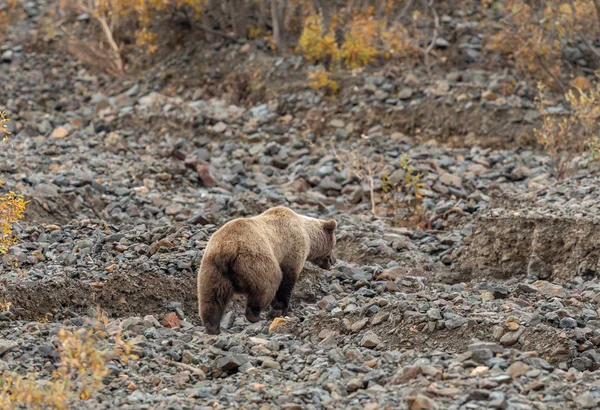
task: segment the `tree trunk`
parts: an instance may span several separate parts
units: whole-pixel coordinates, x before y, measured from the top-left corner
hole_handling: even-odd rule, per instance
[[[277,0],[271,0],[271,10],[273,25],[273,34],[275,41],[276,46],[279,51],[285,52],[287,47],[286,43],[285,34],[285,28],[283,23],[285,14],[285,10],[287,7],[287,0],[280,0],[280,2]]]
[[[267,0],[259,0],[259,17],[258,26],[261,30],[265,30],[266,26],[266,12],[265,1]]]
[[[230,12],[233,30],[237,38],[246,38],[247,22],[247,15],[246,4],[245,0],[230,0]]]

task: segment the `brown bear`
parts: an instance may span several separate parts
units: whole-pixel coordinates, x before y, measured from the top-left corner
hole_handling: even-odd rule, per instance
[[[249,218],[238,218],[227,223],[214,233],[207,244],[198,275],[199,312],[208,334],[220,334],[220,322],[229,301],[235,293],[248,295],[245,316],[252,323],[259,321],[261,311],[271,304],[274,310],[280,310],[284,316],[289,312],[291,294],[303,266],[307,260],[324,269],[328,269],[336,261],[333,253],[336,241],[334,232],[337,226],[336,220],[322,220],[300,215],[286,207],[280,206],[270,209],[257,216]]]

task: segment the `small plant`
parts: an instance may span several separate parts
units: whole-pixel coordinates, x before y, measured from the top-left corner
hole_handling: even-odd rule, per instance
[[[317,71],[309,74],[310,86],[314,89],[318,91],[324,91],[326,95],[331,95],[335,94],[339,91],[339,87],[337,82],[330,78],[330,74],[323,69]]]
[[[361,141],[350,152],[342,153],[336,152],[333,143],[329,143],[334,156],[349,172],[353,176],[368,185],[371,215],[377,218],[391,219],[395,223],[408,223],[415,225],[421,223],[423,218],[421,189],[425,186],[422,181],[423,175],[412,166],[412,160],[407,153],[403,153],[399,160],[399,168],[390,174],[385,169],[390,167],[382,155],[369,156],[364,153],[369,152],[368,142],[370,138],[363,135]]]
[[[600,82],[592,87],[587,92],[580,89],[571,90],[564,95],[571,108],[571,114],[559,118],[554,114],[550,113],[548,109],[550,105],[547,88],[540,83],[538,89],[537,107],[542,117],[542,127],[536,130],[536,139],[553,158],[555,162],[557,179],[561,179],[567,176],[569,164],[573,157],[588,149],[593,159],[599,158],[600,140],[600,130],[597,124],[600,113]]]
[[[421,206],[422,198],[421,190],[424,185],[422,181],[423,175],[416,170],[412,165],[412,160],[408,153],[404,153],[400,156],[399,163],[399,168],[391,175],[385,172],[381,176],[382,201],[388,205],[388,209],[394,219],[398,219],[398,210],[406,210],[409,216],[416,215],[420,216],[422,212]]]
[[[102,387],[104,378],[109,372],[107,365],[110,360],[120,360],[124,362],[137,357],[131,354],[132,347],[129,343],[122,340],[120,334],[116,335],[112,347],[108,342],[107,335],[105,330],[106,318],[100,315],[88,322],[88,326],[70,331],[63,328],[58,332],[57,340],[60,362],[58,369],[54,372],[49,380],[40,380],[35,373],[30,373],[25,376],[6,371],[0,379],[0,409],[13,409],[17,407],[22,407],[40,409],[55,409],[60,410],[74,407],[78,401],[87,400],[92,397],[93,393]]]
[[[377,202],[375,191],[375,177],[381,170],[385,166],[383,156],[379,155],[375,160],[369,158],[364,155],[365,149],[364,145],[370,138],[365,135],[361,136],[362,141],[354,149],[347,153],[338,154],[332,142],[330,144],[333,154],[340,163],[347,167],[351,175],[357,177],[359,180],[368,184],[370,202],[371,204],[371,213],[374,217],[378,217]]]
[[[21,195],[17,195],[13,191],[0,195],[0,254],[5,254],[8,250],[10,246],[14,244],[16,240],[13,236],[13,232],[12,228],[14,223],[24,217],[25,207],[27,203]],[[6,143],[9,133],[6,127],[7,119],[4,112],[0,112],[0,143]],[[4,180],[0,179],[0,187],[4,184]]]

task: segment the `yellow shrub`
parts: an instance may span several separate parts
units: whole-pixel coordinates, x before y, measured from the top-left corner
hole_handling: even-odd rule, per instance
[[[309,74],[309,79],[311,80],[310,85],[312,88],[318,91],[323,90],[328,94],[335,94],[339,91],[339,87],[336,81],[330,78],[329,73],[323,69],[317,71]]]
[[[133,27],[137,27],[135,34],[136,40],[136,44],[146,47],[147,51],[151,53],[156,50],[155,42],[158,36],[151,32],[151,25],[153,21],[165,13],[168,8],[176,10],[186,7],[191,10],[197,20],[199,19],[204,10],[208,0],[62,0],[62,7],[72,7],[90,12],[92,16],[98,19],[104,20],[111,31],[121,24],[130,24],[133,19]]]
[[[23,197],[12,192],[9,192],[0,196],[0,254],[6,253],[10,247],[15,243],[15,238],[13,238],[12,225],[16,221],[23,218],[25,209],[26,202]],[[4,112],[0,112],[0,142],[5,144],[9,134],[6,128],[6,124],[7,119],[4,114]],[[0,178],[0,187],[5,182]]]
[[[506,15],[503,21],[507,22],[501,30],[490,37],[487,45],[488,49],[504,54],[512,59],[516,69],[522,73],[550,84],[556,83],[561,73],[562,52],[562,44],[566,41],[571,41],[580,33],[586,34],[592,27],[597,26],[594,6],[592,0],[559,1],[545,2],[545,7],[533,7],[520,0],[506,0],[502,3]]]
[[[332,27],[327,33],[323,33],[322,17],[319,15],[310,16],[305,19],[303,29],[298,44],[298,48],[305,58],[312,63],[327,61],[335,61],[339,60],[339,51]]]
[[[562,178],[566,176],[568,163],[573,157],[586,149],[590,150],[592,156],[595,160],[600,157],[600,129],[597,123],[600,116],[600,85],[598,83],[587,92],[580,89],[566,93],[565,97],[571,108],[571,114],[560,118],[548,112],[549,102],[546,89],[542,84],[538,85],[539,95],[537,104],[543,120],[542,127],[536,131],[536,139],[554,159],[557,170],[557,177]]]
[[[413,42],[408,32],[404,26],[400,24],[396,24],[382,31],[381,36],[384,48],[384,53],[386,58],[397,57],[403,58],[405,57],[409,57],[417,52],[416,48],[413,46]]]
[[[379,53],[376,47],[377,31],[377,24],[372,16],[356,16],[350,23],[344,38],[344,42],[341,48],[341,55],[346,66],[351,69],[366,66],[376,58]]]
[[[109,372],[107,365],[110,360],[119,359],[123,361],[136,357],[131,354],[131,344],[123,341],[118,333],[113,345],[109,347],[104,326],[105,319],[100,316],[93,320],[90,327],[77,329],[72,331],[61,329],[58,334],[60,363],[58,370],[53,373],[51,379],[47,381],[36,379],[36,374],[30,373],[25,376],[6,371],[0,379],[0,409],[13,409],[17,406],[39,409],[59,409],[76,408],[73,403],[91,398],[93,393],[103,386],[102,380]]]

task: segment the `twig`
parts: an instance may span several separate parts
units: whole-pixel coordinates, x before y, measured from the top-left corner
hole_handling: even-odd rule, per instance
[[[117,67],[117,73],[114,74],[120,75],[124,74],[124,65],[122,60],[120,51],[119,47],[114,39],[112,32],[105,18],[96,11],[92,0],[89,0],[87,6],[81,3],[78,4],[79,8],[82,12],[86,13],[94,17],[99,23],[105,35],[107,41],[114,54],[115,63]]]

